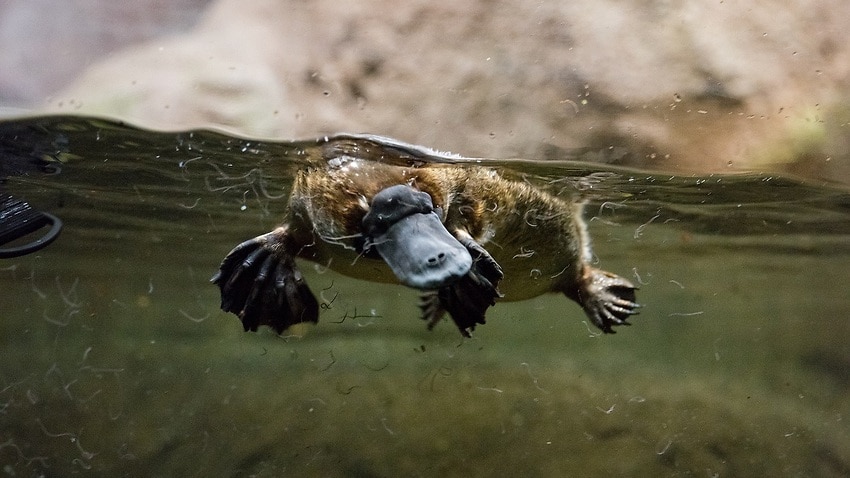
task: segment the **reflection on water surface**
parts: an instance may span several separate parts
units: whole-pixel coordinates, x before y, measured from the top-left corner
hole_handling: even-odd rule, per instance
[[[352,138],[341,143],[360,154],[399,155],[413,161],[458,161],[465,167],[497,168],[501,175],[561,197],[580,195],[590,201],[585,211],[598,266],[624,275],[641,287],[642,314],[615,336],[601,336],[575,304],[555,295],[493,307],[472,339],[461,339],[447,322],[428,332],[418,317],[415,290],[354,280],[307,262],[300,265],[321,305],[320,325],[293,330],[303,337],[243,333],[237,318],[219,311],[218,290],[208,282],[223,255],[237,242],[272,229],[280,220],[295,172],[309,165],[309,151],[325,141],[278,143],[234,138],[206,132],[156,134],[92,119],[36,118],[0,124],[1,190],[65,220],[65,229],[56,243],[33,255],[0,261],[1,341],[0,356],[0,461],[8,475],[92,473],[159,475],[481,475],[528,472],[542,476],[701,473],[841,476],[850,473],[848,312],[850,307],[842,281],[850,264],[850,196],[845,190],[766,175],[684,177],[576,163],[478,160],[470,162]]]

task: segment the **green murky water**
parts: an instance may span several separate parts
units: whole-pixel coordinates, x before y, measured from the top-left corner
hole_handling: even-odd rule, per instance
[[[473,339],[463,340],[448,320],[429,333],[418,318],[417,293],[406,288],[355,281],[304,263],[306,278],[324,304],[319,325],[302,329],[303,338],[244,333],[237,318],[219,311],[218,290],[207,281],[231,246],[272,228],[280,217],[294,171],[302,167],[297,144],[248,141],[209,133],[157,134],[86,119],[44,118],[0,123],[0,150],[7,180],[0,189],[63,218],[66,227],[57,242],[33,255],[0,261],[0,471],[5,476],[127,475],[132,476],[587,476],[597,475],[846,476],[850,471],[850,307],[846,283],[850,261],[850,194],[843,189],[762,175],[696,177],[595,168],[581,163],[489,162],[505,174],[559,195],[582,190],[591,199],[586,213],[600,266],[641,284],[642,314],[612,337],[596,334],[577,305],[557,295],[494,306]],[[28,166],[31,157],[63,162],[41,171]]]

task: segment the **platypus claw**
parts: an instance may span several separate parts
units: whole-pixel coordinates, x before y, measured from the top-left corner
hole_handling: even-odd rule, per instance
[[[622,325],[631,325],[628,321],[629,317],[639,313],[640,304],[636,303],[635,291],[637,288],[630,281],[609,272],[589,267],[584,276],[585,283],[579,293],[578,300],[587,315],[594,324],[605,333],[615,333],[612,327]]]
[[[428,321],[430,331],[442,318],[447,311],[464,337],[469,337],[477,324],[484,324],[486,310],[495,303],[496,299],[502,296],[498,290],[498,284],[503,276],[501,267],[482,246],[467,236],[461,235],[459,241],[466,247],[473,259],[472,267],[468,273],[452,284],[424,294],[420,305],[423,319]]]
[[[224,258],[218,271],[210,280],[221,288],[221,309],[238,315],[246,331],[256,331],[260,325],[267,325],[279,333],[295,323],[318,321],[318,303],[306,284],[291,255],[285,253],[286,229],[280,227],[274,231],[244,242],[236,247]]]

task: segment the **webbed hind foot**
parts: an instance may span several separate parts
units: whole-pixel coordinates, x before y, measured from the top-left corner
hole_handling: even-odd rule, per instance
[[[581,304],[586,314],[595,325],[605,333],[616,333],[611,327],[622,325],[631,325],[628,321],[629,317],[638,314],[638,310],[641,306],[636,301],[635,292],[637,288],[628,280],[609,272],[594,268],[586,267],[578,293],[577,301]]]
[[[287,250],[288,237],[286,227],[280,227],[273,231],[244,242],[233,249],[223,260],[218,271],[210,280],[221,289],[221,309],[236,314],[242,322],[245,330],[256,331],[260,325],[267,325],[280,334],[291,325],[302,322],[318,322],[318,303],[306,283],[292,256]]]

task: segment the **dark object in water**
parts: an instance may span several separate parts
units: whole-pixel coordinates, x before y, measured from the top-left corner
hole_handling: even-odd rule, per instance
[[[523,300],[549,292],[560,292],[581,305],[590,320],[605,333],[614,333],[613,326],[628,325],[627,319],[638,312],[634,285],[626,279],[591,266],[590,242],[582,216],[583,202],[562,200],[523,182],[505,180],[492,169],[421,161],[424,154],[413,146],[392,142],[371,150],[361,144],[327,141],[305,151],[312,165],[297,174],[283,223],[272,231],[238,245],[225,258],[211,281],[221,287],[221,309],[238,315],[247,331],[265,324],[280,333],[297,322],[318,322],[318,305],[295,262],[296,256],[319,263],[350,276],[377,282],[400,283],[423,291],[422,316],[432,328],[447,311],[463,335],[468,337],[477,324],[485,324],[485,311],[498,300]],[[492,244],[490,252],[483,246]]]
[[[54,215],[34,210],[27,202],[15,198],[5,193],[0,193],[0,246],[22,238],[45,227],[49,226],[48,230],[41,236],[34,240],[25,244],[6,248],[0,247],[0,258],[8,258],[22,256],[36,251],[45,247],[57,238],[63,226],[62,221]]]

